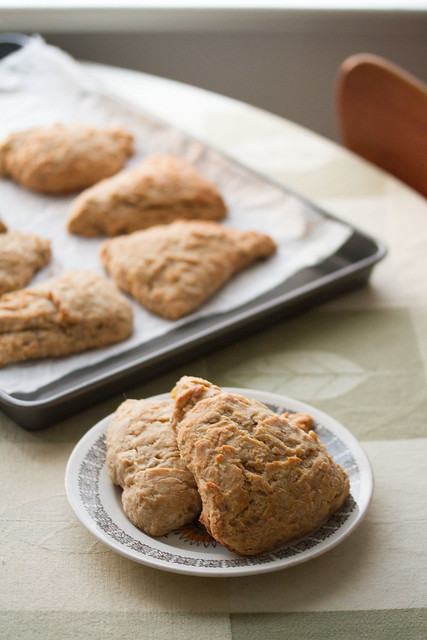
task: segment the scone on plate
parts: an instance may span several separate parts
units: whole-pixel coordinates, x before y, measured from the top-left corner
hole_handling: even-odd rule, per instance
[[[50,261],[51,255],[50,241],[32,233],[25,233],[18,231],[0,233],[0,295],[12,291],[22,288],[29,283],[37,271],[43,268]]]
[[[116,282],[119,287],[128,293],[149,310],[167,319],[175,320],[194,311],[235,274],[259,259],[267,257],[275,251],[276,245],[269,236],[257,232],[240,230],[222,226],[215,222],[197,221],[178,221],[168,225],[160,225],[125,236],[105,240],[101,247],[100,255],[103,266]]]
[[[154,536],[161,536],[194,520],[200,513],[201,503],[193,475],[187,469],[180,456],[175,436],[170,424],[173,403],[171,399],[161,400],[135,400],[129,399],[122,403],[114,414],[107,431],[106,442],[107,449],[106,460],[110,478],[113,483],[122,487],[122,502],[125,513],[133,524],[148,534]]]
[[[124,340],[131,335],[133,328],[133,314],[131,304],[119,291],[113,282],[97,274],[84,271],[74,271],[35,286],[5,294],[0,299],[0,365],[32,359],[62,356],[104,346]]]
[[[226,206],[221,195],[215,185],[200,174],[194,166],[178,156],[164,155],[152,155],[137,167],[127,169],[110,179],[103,181],[82,193],[73,202],[68,219],[67,228],[70,233],[86,236],[106,235],[111,236],[129,233],[156,225],[169,223],[179,218],[186,219],[221,220],[226,214]]]
[[[234,393],[227,392],[205,380],[185,376],[176,385],[172,395],[175,400],[172,422],[182,459],[195,477],[202,502],[201,521],[214,538],[232,552],[245,555],[252,555],[268,551],[292,539],[305,535],[323,522],[338,509],[349,493],[349,479],[345,472],[326,451],[313,431],[307,433],[290,420],[276,414],[263,404]]]
[[[122,169],[126,161],[133,153],[133,136],[121,128],[113,127],[97,128],[79,124],[56,124],[49,127],[39,127],[10,134],[0,145],[0,175],[11,178],[28,189],[47,194],[56,194],[69,193],[86,188],[105,178],[110,177]]]
[[[306,432],[310,431],[314,424],[314,420],[312,416],[308,414],[304,413],[296,413],[292,414],[288,412],[282,414],[284,418],[290,420],[301,429]]]

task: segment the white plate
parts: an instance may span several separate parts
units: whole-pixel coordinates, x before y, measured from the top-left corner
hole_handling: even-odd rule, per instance
[[[331,549],[352,533],[362,520],[369,505],[373,489],[373,477],[369,462],[362,448],[352,434],[328,415],[306,404],[284,396],[254,390],[229,388],[228,390],[253,398],[266,404],[279,414],[285,411],[309,413],[315,420],[314,429],[333,457],[348,473],[350,480],[350,496],[338,511],[324,524],[307,536],[270,552],[250,557],[239,556],[230,552],[208,537],[203,528],[195,523],[158,538],[150,537],[131,524],[123,511],[121,501],[121,489],[116,487],[110,482],[105,461],[105,434],[111,416],[107,416],[88,431],[75,447],[67,464],[65,482],[67,495],[72,508],[85,527],[99,540],[115,551],[133,560],[162,570],[207,577],[226,577],[265,573],[285,568],[311,559]],[[168,397],[168,394],[162,394],[157,398]]]

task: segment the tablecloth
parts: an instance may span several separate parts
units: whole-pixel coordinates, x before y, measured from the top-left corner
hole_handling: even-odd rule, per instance
[[[117,92],[153,109],[242,161],[304,194],[346,221],[381,239],[388,247],[387,257],[375,267],[368,285],[268,327],[207,355],[130,388],[65,420],[40,431],[26,431],[0,413],[1,452],[0,557],[0,636],[9,639],[68,638],[227,639],[325,638],[416,639],[426,638],[426,559],[427,259],[427,206],[425,200],[405,186],[332,143],[292,123],[234,101],[148,76],[92,65],[90,70]],[[358,438],[372,465],[375,481],[373,499],[362,525],[338,546],[308,562],[276,572],[238,578],[202,578],[160,571],[131,561],[111,551],[83,527],[68,504],[64,487],[65,466],[75,445],[88,429],[114,410],[123,399],[142,397],[168,391],[183,373],[201,376],[219,385],[261,389],[290,396],[312,404],[337,419]]]

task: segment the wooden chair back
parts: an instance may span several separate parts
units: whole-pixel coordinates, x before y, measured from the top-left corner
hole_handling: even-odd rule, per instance
[[[342,143],[349,149],[392,174],[427,197],[427,85],[417,78],[398,66],[378,56],[370,54],[355,54],[346,59],[340,67],[336,86],[336,104],[338,124]]]

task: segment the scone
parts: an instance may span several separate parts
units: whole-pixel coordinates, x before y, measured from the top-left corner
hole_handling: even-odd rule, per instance
[[[0,175],[10,177],[28,189],[47,194],[64,194],[87,188],[100,180],[111,176],[119,171],[133,152],[132,145],[133,138],[128,132],[116,127],[97,128],[78,124],[65,125],[57,124],[50,127],[40,127],[10,134],[0,146]]]
[[[4,222],[0,219],[0,233],[5,233],[7,231],[7,227]]]
[[[30,282],[36,272],[42,268],[50,261],[51,255],[50,240],[41,238],[35,234],[15,231],[0,233],[0,295],[21,288]]]
[[[133,314],[131,304],[119,291],[113,282],[97,274],[83,271],[74,271],[32,287],[5,294],[0,298],[0,366],[30,359],[62,356],[104,346],[124,340],[131,335],[133,328]]]
[[[295,424],[301,429],[306,432],[310,431],[314,424],[314,420],[312,416],[308,414],[304,413],[296,413],[292,414],[288,412],[281,415],[291,421]]]
[[[268,256],[276,250],[275,242],[267,235],[251,231],[246,231],[224,227],[215,222],[195,221],[178,221],[168,225],[161,225],[125,236],[105,240],[101,247],[100,255],[103,266],[121,288],[149,310],[165,318],[174,320],[193,312],[235,274],[257,260]]]
[[[308,533],[323,522],[338,509],[349,493],[349,479],[345,472],[326,451],[313,431],[306,433],[291,421],[274,413],[261,403],[221,389],[205,380],[185,376],[176,385],[172,395],[176,400],[171,424],[176,432],[178,445],[182,458],[195,477],[202,502],[201,521],[214,538],[232,552],[245,555],[252,555],[271,550],[277,546]]]
[[[194,520],[200,513],[201,503],[194,478],[185,466],[180,456],[175,435],[170,426],[170,419],[174,403],[169,399],[156,401],[152,400],[128,400],[122,403],[116,411],[108,427],[106,439],[107,450],[106,461],[111,481],[123,488],[122,499],[124,511],[133,524],[148,534],[154,536],[161,536]]]
[[[103,181],[79,195],[72,204],[68,220],[67,227],[70,233],[86,236],[106,235],[111,236],[133,232],[159,224],[167,224],[179,218],[186,219],[219,220],[226,215],[226,207],[221,195],[215,186],[201,175],[194,166],[179,157],[167,155],[153,155],[137,167],[127,169],[110,179]]]

